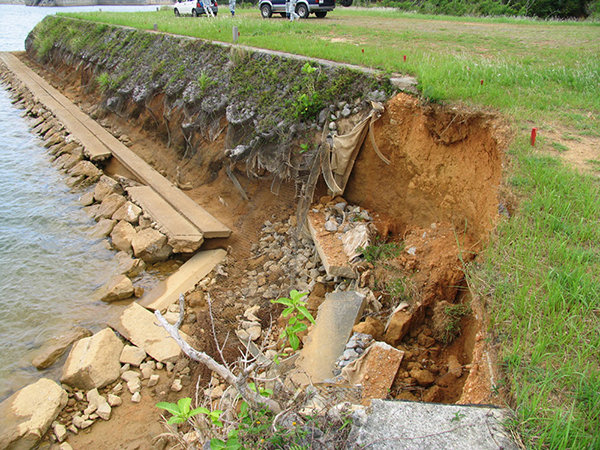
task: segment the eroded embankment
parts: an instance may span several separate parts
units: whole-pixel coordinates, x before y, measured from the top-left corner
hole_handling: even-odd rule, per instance
[[[237,329],[237,318],[250,306],[259,305],[262,327],[267,330],[272,307],[269,300],[300,287],[310,291],[309,306],[316,312],[326,293],[338,289],[370,289],[372,295],[360,328],[406,352],[389,393],[390,397],[445,402],[493,402],[488,361],[484,347],[484,313],[479,301],[472,302],[464,281],[464,265],[473,259],[497,221],[503,145],[493,116],[464,108],[422,104],[416,97],[396,93],[389,81],[352,71],[205,43],[199,41],[49,16],[27,39],[28,56],[50,80],[117,136],[127,135],[129,147],[179,185],[193,188],[188,194],[232,229],[235,235],[225,242],[209,244],[230,246],[230,258],[216,284],[198,286],[197,295],[211,294],[224,332]],[[315,210],[327,212],[345,201],[368,209],[380,236],[404,250],[389,258],[359,263],[355,280],[324,275],[311,249],[287,242],[294,220],[287,221],[298,196],[309,195],[320,169],[324,142],[335,135],[347,133],[371,110],[371,101],[386,101],[381,118],[373,123],[373,141],[366,139],[359,152],[343,198],[328,198],[325,183],[316,184]],[[198,338],[210,349],[212,340],[200,322]],[[285,257],[309,262],[294,264],[294,274],[280,260]],[[107,172],[121,170],[108,164]]]

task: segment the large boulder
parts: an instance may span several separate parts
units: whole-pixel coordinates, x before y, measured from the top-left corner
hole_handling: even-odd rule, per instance
[[[68,401],[68,394],[54,381],[44,378],[18,391],[0,404],[0,448],[14,450],[27,450],[35,447]]]
[[[112,219],[117,220],[124,220],[131,223],[136,223],[139,217],[143,210],[138,206],[128,201],[124,204],[113,214]]]
[[[113,193],[105,197],[102,201],[99,208],[98,213],[98,217],[110,219],[116,211],[128,201],[124,196],[117,194]]]
[[[92,183],[98,180],[102,175],[102,171],[95,166],[92,162],[85,160],[80,162],[71,169],[69,170],[69,174],[73,177],[83,177],[87,179]]]
[[[124,275],[118,275],[111,279],[106,285],[101,288],[101,296],[100,301],[109,302],[130,298],[134,292],[134,288],[130,279]]]
[[[124,344],[109,327],[90,337],[82,339],[74,345],[64,365],[61,382],[70,386],[87,390],[104,387],[119,378],[121,366],[119,360]]]
[[[135,256],[142,259],[147,262],[151,263],[166,260],[172,254],[172,247],[167,244],[167,236],[152,228],[147,228],[136,234],[131,243],[133,250]]]
[[[62,335],[47,342],[32,360],[32,364],[39,370],[49,367],[56,362],[56,360],[62,356],[70,345],[79,340],[88,337],[92,335],[91,331],[82,327],[75,327]]]
[[[103,202],[104,198],[111,194],[123,194],[124,192],[121,186],[118,182],[111,178],[103,174],[94,189],[94,197],[97,202]]]
[[[134,228],[128,221],[120,221],[113,229],[110,235],[112,242],[113,247],[117,250],[122,251],[128,253],[132,253],[132,242],[137,233]]]

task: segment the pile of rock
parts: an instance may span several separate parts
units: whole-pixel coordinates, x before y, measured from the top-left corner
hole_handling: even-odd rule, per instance
[[[373,340],[372,335],[354,332],[348,341],[341,357],[336,362],[333,374],[336,376],[340,375],[342,368],[357,360],[364,352],[368,346],[372,343]]]
[[[104,286],[99,294],[101,300],[108,302],[143,295],[143,288],[135,287],[130,279],[139,276],[146,269],[146,264],[166,260],[174,253],[166,235],[157,229],[158,225],[137,205],[128,196],[125,189],[138,183],[123,177],[110,178],[95,164],[100,161],[90,160],[91,156],[74,135],[70,134],[51,112],[35,99],[28,89],[8,71],[3,71],[1,78],[8,85],[15,105],[24,109],[22,116],[27,116],[33,119],[31,126],[34,132],[40,136],[53,159],[53,164],[67,175],[65,182],[69,187],[86,190],[80,199],[85,211],[98,222],[91,230],[91,235],[96,238],[110,238],[110,244],[118,253],[119,273]]]

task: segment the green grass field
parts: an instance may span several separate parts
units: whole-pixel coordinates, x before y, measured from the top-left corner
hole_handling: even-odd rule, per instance
[[[85,13],[75,17],[147,29],[158,23],[159,31],[230,42],[232,25],[240,29],[240,44],[283,51],[415,75],[424,97],[436,101],[458,101],[503,114],[512,126],[515,138],[509,147],[505,183],[520,200],[515,215],[499,225],[485,251],[467,271],[472,289],[485,297],[490,310],[491,330],[497,341],[505,377],[495,388],[509,387],[513,399],[510,405],[518,417],[514,426],[527,448],[575,449],[600,449],[600,186],[595,172],[600,168],[600,23],[535,21],[523,19],[482,19],[411,15],[388,10],[337,9],[325,19],[311,18],[292,23],[280,18],[261,19],[258,9],[238,10],[233,20],[224,6],[217,19],[174,17],[172,12],[136,13]],[[581,166],[590,170],[577,172],[561,158],[575,144],[587,146],[592,156]],[[540,138],[534,151],[529,145],[529,131],[538,126]]]

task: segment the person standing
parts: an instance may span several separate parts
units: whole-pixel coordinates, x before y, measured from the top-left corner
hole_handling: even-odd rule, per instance
[[[229,0],[229,7],[232,17],[236,16],[235,15],[235,12],[236,0]]]

